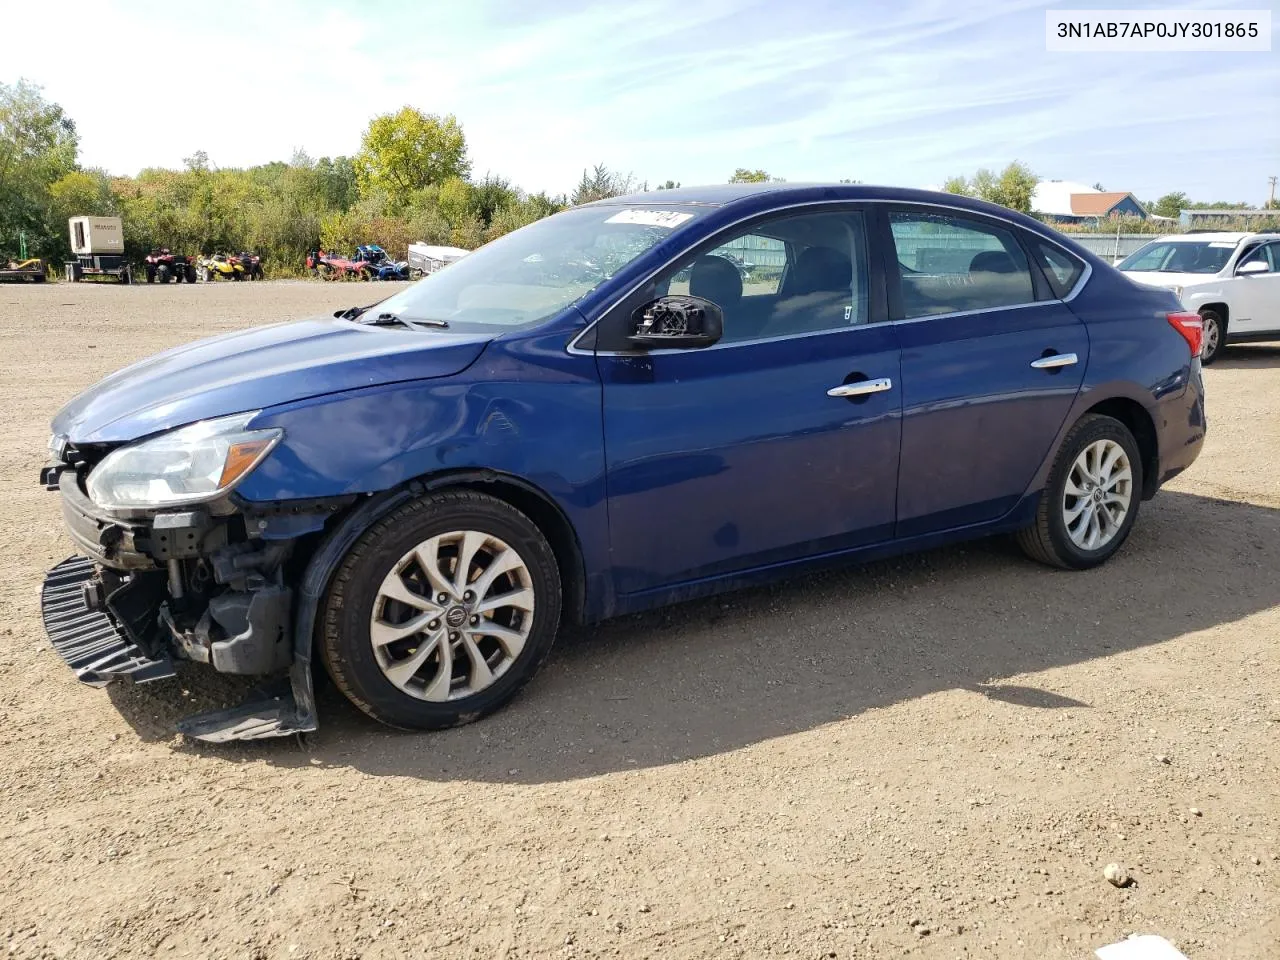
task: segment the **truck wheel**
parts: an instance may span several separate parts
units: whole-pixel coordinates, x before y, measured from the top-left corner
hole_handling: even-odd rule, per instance
[[[399,508],[372,526],[354,545],[335,574],[322,609],[320,655],[335,683],[360,710],[385,724],[406,729],[440,729],[473,721],[505,704],[533,675],[550,652],[560,620],[561,586],[556,560],[544,535],[528,517],[500,499],[466,490],[432,492]]]

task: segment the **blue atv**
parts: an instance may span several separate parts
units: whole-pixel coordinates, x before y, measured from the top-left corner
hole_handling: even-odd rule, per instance
[[[372,279],[383,280],[408,280],[410,276],[409,264],[405,261],[393,261],[382,247],[376,244],[358,245],[354,260],[361,261],[367,266],[361,271]]]

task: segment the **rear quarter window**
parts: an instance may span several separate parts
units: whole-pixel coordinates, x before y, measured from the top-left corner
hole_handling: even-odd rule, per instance
[[[1041,268],[1055,297],[1062,300],[1074,289],[1084,271],[1084,264],[1079,260],[1059,247],[1035,237],[1029,237],[1028,242],[1034,258]]]

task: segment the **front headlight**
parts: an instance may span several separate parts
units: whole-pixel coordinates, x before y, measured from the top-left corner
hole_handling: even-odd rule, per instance
[[[245,428],[258,411],[199,422],[116,450],[103,459],[89,474],[87,490],[90,497],[99,507],[122,509],[169,507],[213,500],[228,492],[264,459],[284,434],[279,428],[249,430]]]

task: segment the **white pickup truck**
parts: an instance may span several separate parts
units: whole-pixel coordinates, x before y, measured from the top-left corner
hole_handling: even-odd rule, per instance
[[[1136,282],[1173,290],[1187,309],[1199,312],[1204,321],[1202,363],[1211,364],[1228,344],[1264,340],[1280,340],[1280,233],[1193,233],[1161,237],[1145,245],[1116,265]]]

